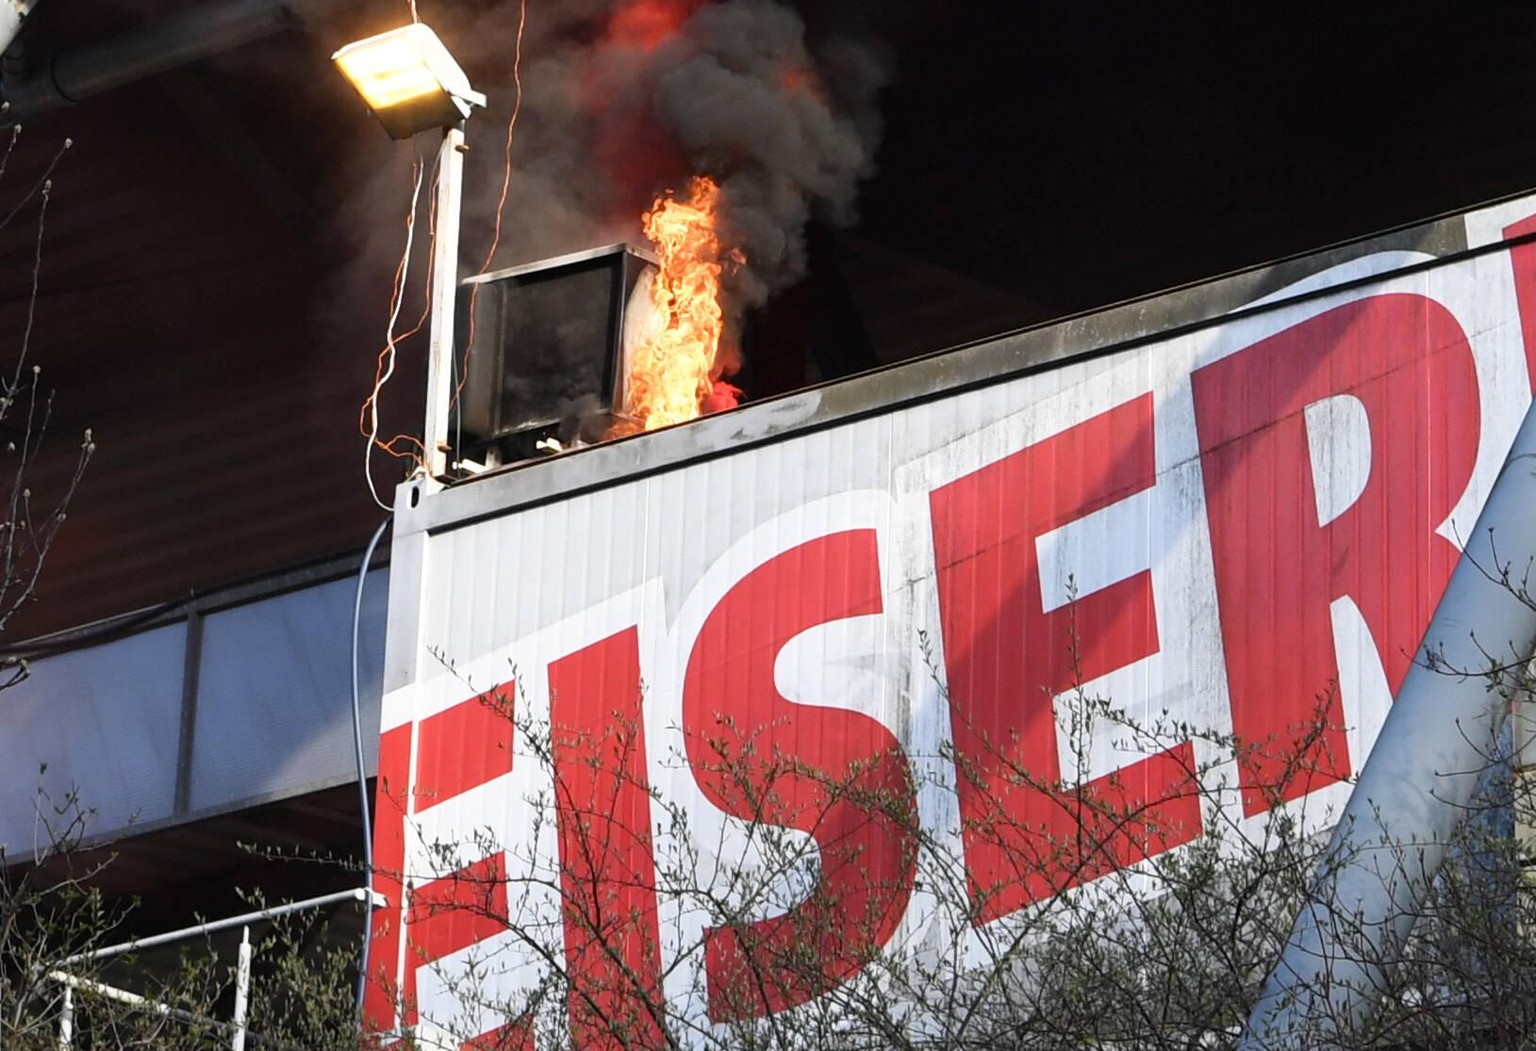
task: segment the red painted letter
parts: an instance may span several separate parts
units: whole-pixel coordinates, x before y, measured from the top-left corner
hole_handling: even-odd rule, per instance
[[[873,719],[850,711],[792,703],[777,692],[774,663],[783,646],[805,630],[833,621],[882,611],[876,533],[862,528],[821,537],[786,551],[753,570],[721,599],[704,623],[688,659],[682,712],[688,758],[702,793],[721,810],[746,822],[800,830],[814,837],[820,851],[820,875],[809,897],[785,915],[709,929],[705,952],[709,1015],[717,1021],[763,1015],[801,1003],[851,978],[893,934],[909,899],[915,872],[915,794],[905,756],[893,735]]]
[[[1459,554],[1456,547],[1435,533],[1465,489],[1477,453],[1480,419],[1473,359],[1462,328],[1442,306],[1421,296],[1391,293],[1340,306],[1196,371],[1193,386],[1234,728],[1244,750],[1240,764],[1245,811],[1251,815],[1329,784],[1350,772],[1329,604],[1345,595],[1354,601],[1370,630],[1392,691],[1399,690]],[[1369,426],[1369,477],[1356,501],[1326,524],[1320,525],[1304,409],[1334,395],[1351,395],[1363,407]]]
[[[966,862],[976,924],[988,922],[1089,879],[1193,838],[1201,824],[1192,782],[1193,756],[1187,741],[1071,790],[1062,786],[1053,697],[1158,651],[1158,638],[1150,572],[1144,571],[1048,612],[1044,611],[1036,537],[1153,486],[1155,477],[1152,397],[1146,394],[933,491],[931,509]]]
[[[597,1051],[666,1047],[661,1025],[663,1003],[649,795],[641,704],[641,677],[636,629],[630,628],[550,664],[552,750],[559,843],[572,1046]]]
[[[1528,241],[1509,250],[1528,369],[1528,378],[1532,391],[1536,394],[1536,241]],[[1510,240],[1536,235],[1536,216],[1531,216],[1503,228],[1503,238]]]
[[[408,724],[386,731],[381,741],[376,834],[376,889],[385,895],[390,905],[373,913],[374,941],[370,970],[377,977],[366,987],[365,1012],[369,1024],[380,1032],[394,1029],[397,993],[402,1005],[399,1024],[409,1026],[417,1021],[416,976],[418,968],[506,930],[507,890],[503,859],[498,853],[434,880],[406,870],[407,797],[404,790],[410,769],[412,727]],[[513,684],[505,684],[425,718],[419,724],[413,813],[419,815],[453,797],[511,771]],[[399,987],[394,981],[403,927],[406,938]]]
[[[397,1029],[396,1005],[399,998],[398,974],[400,945],[405,913],[403,907],[407,797],[411,756],[412,726],[408,723],[386,731],[381,735],[375,805],[374,853],[376,874],[373,887],[388,901],[386,907],[371,910],[371,952],[364,1001],[364,1016],[367,1027],[377,1034]]]

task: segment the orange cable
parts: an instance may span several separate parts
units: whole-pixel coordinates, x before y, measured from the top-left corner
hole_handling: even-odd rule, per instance
[[[414,241],[414,230],[424,167],[419,156],[413,167],[413,189],[410,208],[406,221],[406,238],[400,261],[397,265],[392,286],[385,346],[378,356],[373,387],[360,409],[359,429],[368,439],[365,449],[364,468],[365,480],[376,504],[386,511],[392,510],[379,496],[372,477],[371,458],[378,441],[378,400],[383,387],[393,375],[398,342],[407,336],[397,336],[395,332],[408,278],[409,261]]]

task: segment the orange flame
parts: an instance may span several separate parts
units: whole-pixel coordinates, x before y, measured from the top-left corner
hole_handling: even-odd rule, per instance
[[[707,405],[710,412],[735,405],[735,388],[719,381],[716,366],[723,326],[723,312],[720,300],[720,278],[726,266],[742,262],[739,251],[722,248],[716,228],[720,187],[708,177],[694,177],[689,181],[685,198],[662,194],[644,217],[644,231],[656,250],[660,266],[651,286],[652,312],[641,326],[640,339],[631,352],[625,398],[625,411],[641,429],[650,430],[695,419]]]

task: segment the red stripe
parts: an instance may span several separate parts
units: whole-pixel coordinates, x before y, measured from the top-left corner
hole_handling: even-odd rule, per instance
[[[549,665],[554,773],[559,838],[572,1045],[585,1051],[633,1051],[667,1046],[659,1021],[662,1000],[654,857],[642,718],[638,634],[632,627]]]
[[[387,1032],[396,1028],[395,1007],[398,979],[397,970],[402,920],[406,804],[411,752],[411,723],[384,732],[380,740],[374,838],[375,890],[385,896],[388,905],[372,912],[370,977],[365,989],[364,1006],[365,1025],[374,1032]]]
[[[512,743],[512,719],[516,685],[514,681],[502,684],[421,721],[414,795],[418,813],[511,771],[513,758]]]

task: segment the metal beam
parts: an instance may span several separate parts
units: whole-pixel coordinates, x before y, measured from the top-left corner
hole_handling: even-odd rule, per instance
[[[209,57],[274,34],[297,23],[297,11],[311,9],[324,0],[220,0],[162,20],[136,31],[45,56],[21,73],[6,76],[0,86],[11,119],[30,117],[204,58]],[[0,40],[4,35],[9,0],[0,0]]]

